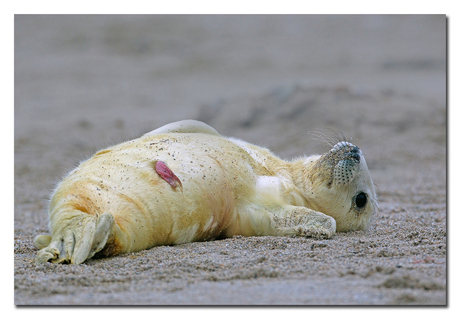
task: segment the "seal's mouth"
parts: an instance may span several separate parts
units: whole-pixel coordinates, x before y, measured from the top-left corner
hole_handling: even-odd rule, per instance
[[[322,156],[317,164],[323,165],[326,164],[329,172],[329,178],[327,184],[330,188],[334,182],[338,185],[346,185],[352,182],[358,169],[361,159],[362,152],[358,147],[348,142],[343,141],[338,143],[327,153]]]

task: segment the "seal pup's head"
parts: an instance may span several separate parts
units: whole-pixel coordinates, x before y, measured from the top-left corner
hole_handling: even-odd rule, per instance
[[[377,199],[373,182],[362,152],[358,147],[349,142],[343,141],[334,145],[332,149],[315,160],[307,171],[307,177],[311,190],[307,195],[309,202],[314,209],[331,216],[336,220],[337,227],[337,231],[364,230],[368,228],[372,216],[378,208]]]

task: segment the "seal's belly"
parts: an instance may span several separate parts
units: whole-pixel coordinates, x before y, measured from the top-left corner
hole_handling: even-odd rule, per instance
[[[122,232],[126,235],[131,246],[123,250],[135,251],[148,248],[156,245],[186,243],[191,241],[212,239],[220,235],[237,217],[239,208],[251,201],[257,178],[257,165],[247,153],[236,145],[220,137],[201,134],[168,134],[148,136],[103,150],[71,172],[58,188],[51,203],[52,207],[70,203],[91,214],[111,213]],[[159,160],[180,179],[180,187],[174,187],[155,170],[155,165]]]

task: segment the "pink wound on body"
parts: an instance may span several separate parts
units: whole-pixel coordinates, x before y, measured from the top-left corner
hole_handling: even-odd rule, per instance
[[[171,185],[174,189],[179,186],[182,188],[182,185],[180,180],[167,166],[163,161],[157,161],[155,165],[155,169],[156,171],[160,176],[162,178]]]

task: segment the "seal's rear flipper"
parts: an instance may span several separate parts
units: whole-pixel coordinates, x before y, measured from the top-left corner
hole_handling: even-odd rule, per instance
[[[96,216],[87,215],[82,218],[74,217],[65,225],[58,225],[61,226],[55,233],[51,239],[45,235],[37,236],[34,242],[38,248],[44,247],[37,253],[37,262],[42,263],[50,261],[54,263],[69,263],[78,264],[82,263],[104,248],[108,239],[112,233],[114,224],[114,217],[110,214],[104,212],[96,221]],[[42,246],[48,242],[50,243],[45,247]]]
[[[220,135],[215,129],[208,125],[203,122],[194,120],[184,120],[180,121],[174,122],[163,126],[143,135],[143,137],[157,134],[174,133],[201,133],[220,136]]]
[[[50,235],[37,235],[34,239],[34,245],[40,250],[47,247],[50,243],[52,238]]]

